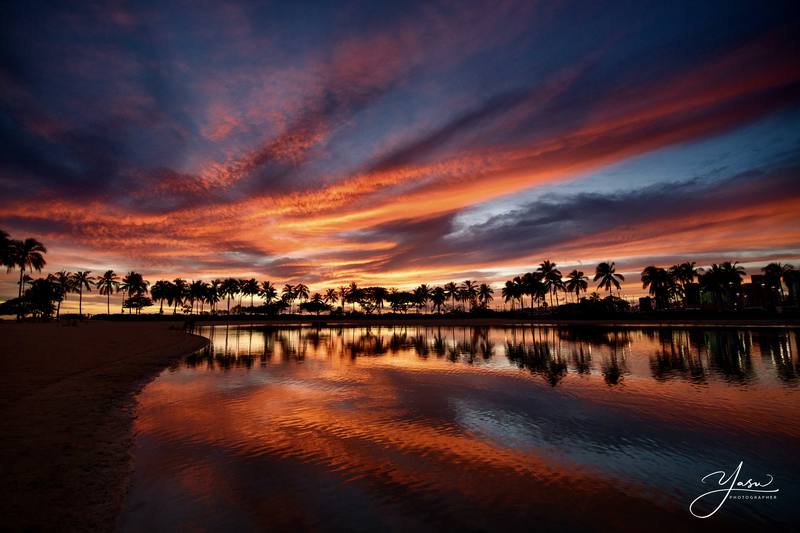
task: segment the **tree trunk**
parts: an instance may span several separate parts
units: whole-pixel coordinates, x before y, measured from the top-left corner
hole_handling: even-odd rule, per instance
[[[82,287],[79,291],[79,316],[83,317],[82,316]]]

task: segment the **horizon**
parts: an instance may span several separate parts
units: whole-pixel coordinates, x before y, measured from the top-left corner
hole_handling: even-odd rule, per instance
[[[646,265],[667,266],[690,259],[700,266],[738,260],[751,276],[773,260],[800,266],[800,52],[799,5],[787,2],[756,11],[749,2],[634,5],[533,4],[361,3],[310,6],[217,5],[209,1],[187,15],[178,4],[49,6],[42,4],[11,5],[1,24],[7,44],[0,62],[0,227],[16,238],[36,237],[48,247],[45,270],[140,271],[148,280],[242,278],[306,284],[316,291],[349,283],[403,288],[469,279],[498,285],[549,258],[565,273],[577,267],[591,277],[596,263],[612,260],[626,277],[623,296],[645,295],[637,276]],[[0,274],[0,301],[17,295],[17,272]],[[93,291],[83,297],[86,312],[104,311],[106,299]],[[63,307],[68,312],[78,301],[70,295]]]

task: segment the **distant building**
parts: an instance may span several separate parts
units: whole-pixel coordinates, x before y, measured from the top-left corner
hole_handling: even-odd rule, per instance
[[[768,286],[766,280],[763,275],[751,275],[751,283],[742,284],[739,293],[739,301],[742,308],[773,308],[781,304],[779,288]]]

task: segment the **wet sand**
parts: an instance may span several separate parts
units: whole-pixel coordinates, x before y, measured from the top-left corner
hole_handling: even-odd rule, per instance
[[[0,323],[0,419],[1,423],[0,456],[3,472],[0,478],[0,530],[21,531],[112,531],[132,472],[130,451],[136,392],[174,360],[203,347],[207,341],[201,337],[184,333],[181,323],[133,323],[83,322],[72,326],[66,323],[32,324]]]

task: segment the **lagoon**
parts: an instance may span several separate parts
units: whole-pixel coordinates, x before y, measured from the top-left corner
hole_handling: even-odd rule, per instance
[[[163,372],[138,396],[133,480],[118,527],[123,531],[160,530],[412,530],[651,529],[756,527],[788,530],[800,517],[796,504],[800,484],[800,377],[797,330],[786,328],[427,327],[423,326],[339,327],[222,326],[201,326],[195,332],[211,339],[211,346]],[[741,462],[741,476],[758,482],[770,475],[779,491],[771,500],[727,500],[712,517],[702,520],[689,514],[690,501],[713,488],[699,479],[717,470],[732,473]],[[717,503],[710,497],[697,508],[710,512]]]

